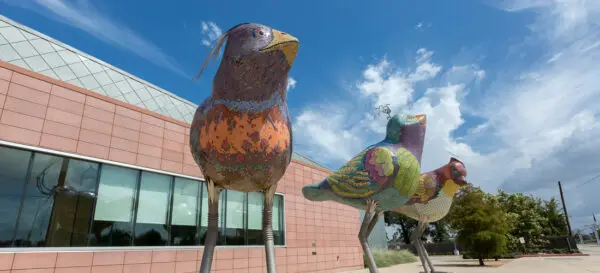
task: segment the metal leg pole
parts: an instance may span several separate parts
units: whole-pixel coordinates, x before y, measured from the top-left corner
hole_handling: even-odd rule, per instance
[[[210,273],[214,254],[214,250],[217,242],[218,234],[218,206],[220,189],[216,188],[214,183],[209,179],[207,179],[208,199],[208,225],[202,260],[200,268],[200,273]]]
[[[267,273],[276,273],[275,253],[272,223],[272,214],[273,202],[275,191],[275,187],[271,188],[273,189],[268,189],[264,194],[263,222],[263,236],[265,248],[267,269]]]
[[[420,225],[422,225],[420,228],[420,236],[418,237],[418,241],[423,253],[425,260],[429,266],[429,268],[432,273],[437,272],[434,267],[431,261],[427,251],[421,239],[421,236],[425,231],[427,227],[427,223],[425,222],[420,222]]]
[[[376,264],[372,253],[367,241],[369,228],[373,222],[372,219],[378,216],[373,216],[376,205],[374,201],[370,200],[367,203],[367,207],[365,213],[358,236],[365,256],[366,256],[367,263],[370,273],[378,273],[377,265]]]
[[[422,249],[419,243],[421,234],[420,229],[420,221],[419,224],[415,229],[412,234],[412,243],[416,250],[423,267],[425,273],[429,273],[429,269],[428,269],[426,261],[425,261]]]

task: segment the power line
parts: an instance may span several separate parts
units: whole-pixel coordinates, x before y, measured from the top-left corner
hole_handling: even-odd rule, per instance
[[[598,178],[600,178],[600,174],[599,174],[594,177],[590,179],[576,187],[574,188],[576,189],[581,187],[587,184],[592,182]]]

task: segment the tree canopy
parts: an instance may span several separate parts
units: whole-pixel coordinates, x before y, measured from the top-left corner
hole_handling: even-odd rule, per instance
[[[471,251],[473,255],[478,258],[480,265],[484,265],[484,259],[493,257],[502,253],[506,250],[507,236],[509,229],[508,215],[504,211],[497,197],[485,193],[479,188],[468,185],[460,191],[449,214],[450,226],[457,231],[456,241]]]

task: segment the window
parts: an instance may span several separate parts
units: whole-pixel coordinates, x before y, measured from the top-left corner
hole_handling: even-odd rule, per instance
[[[67,165],[63,162],[63,158],[44,154],[35,154],[34,156],[28,183],[25,190],[19,222],[15,240],[15,246],[24,247],[32,247],[47,246],[49,237],[52,235],[48,233],[49,229],[50,219],[55,203],[54,200],[54,193],[59,186],[59,180],[61,177],[61,172],[66,173]],[[64,183],[64,174],[61,181]]]
[[[199,239],[198,232],[198,213],[200,210],[200,204],[199,200],[201,187],[199,182],[197,181],[176,177],[173,190],[173,199],[171,223],[171,245],[181,246],[196,245]]]
[[[137,208],[137,212],[135,224],[135,246],[161,246],[168,245],[168,229],[167,222],[170,204],[171,187],[172,177],[165,175],[142,171]]]
[[[247,221],[247,239],[248,245],[263,245],[262,217],[264,201],[264,197],[263,193],[251,192],[246,195],[248,195],[248,206],[247,210],[248,214]],[[283,197],[280,195],[275,195],[273,202],[272,219],[272,225],[275,245],[283,245],[285,241],[284,237],[283,210]]]
[[[284,228],[283,230],[284,225],[283,212],[283,197],[280,195],[275,195],[273,202],[273,216],[272,222],[274,238],[274,245],[284,245]]]
[[[208,193],[204,182],[150,172],[42,153],[32,152],[0,146],[0,225],[0,247],[69,247],[102,246],[189,246],[204,244],[208,221]],[[219,200],[218,245],[263,245],[262,226],[263,194],[221,190]],[[284,244],[283,197],[276,194],[273,206],[273,225],[275,245]]]
[[[0,216],[0,247],[10,247],[13,243],[13,239],[18,218],[19,210],[28,171],[28,168],[32,153],[27,151],[3,147],[0,146]]]
[[[246,193],[242,192],[226,190],[226,206],[224,207],[225,211],[225,230],[223,235],[226,245],[245,245],[246,240],[245,231],[246,214],[245,213],[245,205]]]
[[[132,244],[133,231],[132,226],[133,207],[139,171],[110,165],[103,165],[101,172],[100,181],[92,226],[92,233],[89,244],[95,246],[128,246]]]
[[[251,192],[248,195],[248,216],[249,216],[247,220],[248,224],[247,235],[248,241],[248,245],[263,245],[262,222],[262,217],[264,197],[263,193]]]

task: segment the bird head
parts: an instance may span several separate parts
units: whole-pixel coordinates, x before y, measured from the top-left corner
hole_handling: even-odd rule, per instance
[[[425,114],[410,115],[402,114],[397,114],[390,118],[387,124],[385,140],[392,143],[402,143],[404,147],[412,149],[420,162],[423,147],[426,129],[426,124],[427,120]]]
[[[453,157],[452,157],[447,165],[447,171],[449,175],[448,179],[450,179],[460,187],[464,186],[469,183],[466,180],[467,173],[466,168],[463,162]]]
[[[298,39],[289,34],[264,25],[253,23],[242,23],[228,30],[218,39],[217,44],[205,62],[199,76],[212,56],[217,55],[221,46],[225,44],[222,60],[214,80],[213,97],[217,91],[216,96],[231,99],[263,99],[271,93],[278,92],[285,92],[287,86],[288,74],[296,57],[299,46]]]
[[[228,38],[228,42],[224,52],[224,56],[237,59],[239,62],[251,64],[253,63],[260,64],[267,64],[273,66],[277,65],[280,70],[289,71],[297,55],[299,43],[298,39],[284,32],[269,27],[264,25],[253,23],[244,23],[236,26],[227,31]]]
[[[426,115],[422,114],[412,115],[398,114],[391,117],[387,123],[386,132],[386,139],[390,140],[399,141],[405,136],[424,136],[426,128]]]

